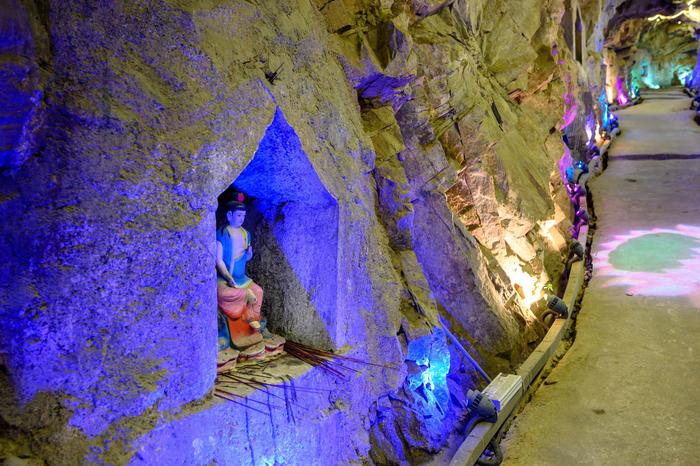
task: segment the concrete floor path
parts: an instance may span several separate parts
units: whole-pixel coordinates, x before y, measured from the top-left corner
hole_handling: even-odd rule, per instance
[[[587,289],[577,321],[577,336],[573,345],[514,422],[503,443],[506,465],[700,465],[700,127],[693,122],[687,97],[676,89],[646,93],[644,103],[618,112],[623,133],[613,144],[608,170],[590,182],[598,220],[592,251],[594,264],[593,277]]]

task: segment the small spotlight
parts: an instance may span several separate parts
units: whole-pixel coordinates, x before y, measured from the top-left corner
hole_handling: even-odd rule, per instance
[[[579,241],[575,240],[573,240],[570,245],[570,249],[574,256],[575,256],[579,259],[577,260],[581,260],[584,258],[585,250],[583,246]]]
[[[493,402],[486,396],[477,390],[468,390],[467,397],[468,403],[467,408],[470,414],[491,422],[495,422],[497,415],[497,410]]]
[[[581,220],[584,224],[588,224],[589,222],[589,217],[587,211],[583,208],[579,208],[576,212],[576,217]]]
[[[552,310],[564,318],[568,317],[568,309],[566,305],[563,300],[558,297],[553,295],[548,298],[547,303],[548,308]]]

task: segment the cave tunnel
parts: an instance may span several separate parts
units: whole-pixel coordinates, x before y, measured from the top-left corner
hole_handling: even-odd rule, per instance
[[[20,465],[129,464],[325,465],[620,464],[695,464],[698,459],[700,331],[700,6],[689,0],[563,0],[559,2],[387,1],[291,1],[62,2],[54,0],[0,0],[0,347],[0,464]]]

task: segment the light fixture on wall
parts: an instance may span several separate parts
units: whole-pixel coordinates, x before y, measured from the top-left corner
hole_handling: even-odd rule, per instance
[[[576,212],[576,216],[578,220],[582,222],[584,224],[588,224],[589,222],[589,216],[587,212],[584,208],[579,208]]]
[[[586,190],[584,186],[580,184],[572,182],[568,182],[565,186],[569,197],[572,204],[577,211],[580,205],[580,198],[586,197]]]
[[[570,250],[573,258],[574,257],[578,259],[576,260],[581,260],[584,258],[585,250],[584,246],[577,240],[573,240],[570,246]]]
[[[549,309],[555,312],[560,316],[564,318],[568,317],[568,308],[563,300],[555,295],[550,295],[547,300],[547,305]]]
[[[462,430],[462,433],[468,435],[476,424],[483,421],[487,422],[496,423],[498,416],[498,410],[493,402],[486,394],[476,390],[468,390],[466,398],[467,398],[467,413],[469,420]]]
[[[569,229],[571,234],[573,238],[577,240],[582,226],[589,224],[589,217],[587,212],[583,207],[578,207],[575,213],[575,217],[573,225]]]
[[[609,128],[608,130],[612,136],[616,136],[620,134],[619,124],[617,116],[611,111],[610,110],[609,121]]]
[[[479,390],[468,390],[467,397],[468,403],[467,407],[469,414],[490,422],[495,422],[497,415],[497,410],[495,405],[488,397],[483,395]]]
[[[561,318],[566,319],[568,316],[568,308],[562,299],[555,295],[547,295],[545,299],[548,309],[543,312],[539,318],[542,323],[548,328],[551,327],[557,318]]]
[[[587,192],[581,183],[581,177],[589,172],[588,165],[582,160],[580,160],[575,163],[574,167],[575,169],[574,173],[574,177],[577,183],[581,186],[583,195]],[[596,146],[594,151],[589,147],[587,155],[589,157],[599,154],[598,148]]]

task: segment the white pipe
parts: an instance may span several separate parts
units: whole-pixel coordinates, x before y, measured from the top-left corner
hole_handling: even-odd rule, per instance
[[[450,332],[446,323],[441,316],[437,316],[445,332],[455,345],[468,359],[480,374],[489,384],[492,380],[488,375],[479,365],[476,361],[467,351],[462,345],[456,337]]]

